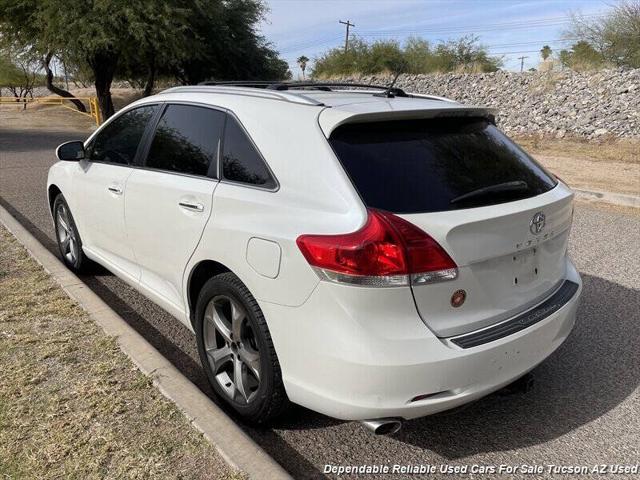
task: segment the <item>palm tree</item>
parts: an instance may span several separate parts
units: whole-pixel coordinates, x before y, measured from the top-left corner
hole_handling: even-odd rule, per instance
[[[544,45],[540,52],[543,60],[545,60],[550,57],[552,53],[552,49],[547,45]]]
[[[309,60],[306,56],[302,55],[297,60],[297,62],[301,69],[303,79],[305,79],[305,71],[307,63]]]

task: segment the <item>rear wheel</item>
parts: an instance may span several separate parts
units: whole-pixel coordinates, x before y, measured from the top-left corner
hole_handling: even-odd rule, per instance
[[[54,200],[53,211],[53,215],[57,241],[60,253],[65,265],[75,272],[79,273],[85,271],[91,262],[85,255],[82,250],[82,243],[74,219],[63,195],[60,192]]]
[[[256,301],[249,291],[236,275],[229,272],[215,276],[203,286],[197,302],[195,327],[201,363],[215,392],[247,420],[257,423],[264,423],[270,421],[282,412],[288,402],[283,386],[280,368],[273,344],[263,315]]]

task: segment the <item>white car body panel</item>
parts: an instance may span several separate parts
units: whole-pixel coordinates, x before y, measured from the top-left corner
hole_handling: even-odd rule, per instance
[[[201,239],[206,224],[212,214],[213,194],[218,183],[216,180],[153,170],[134,169],[127,182],[125,216],[126,230],[137,261],[141,266],[140,282],[143,287],[152,291],[170,305],[172,310],[186,312],[183,294],[183,280],[186,266]],[[190,209],[189,205],[201,207],[201,211]]]
[[[80,200],[77,216],[81,217],[84,231],[83,240],[93,253],[118,268],[132,278],[139,279],[140,275],[140,268],[134,257],[132,246],[127,237],[128,232],[125,226],[124,215],[126,183],[133,170],[127,166],[113,165],[96,162],[81,161],[74,181],[77,187],[77,193]]]
[[[189,103],[227,110],[240,121],[278,181],[278,187],[270,190],[229,182],[140,168],[60,161],[50,168],[48,187],[56,186],[65,196],[76,221],[86,254],[130,283],[190,328],[194,308],[189,293],[191,273],[203,262],[215,261],[236,274],[253,294],[265,316],[278,357],[287,394],[293,402],[337,418],[358,420],[385,417],[414,418],[454,407],[498,389],[535,367],[564,341],[573,326],[582,282],[566,254],[573,195],[563,183],[537,197],[485,207],[426,214],[399,215],[430,234],[452,257],[460,269],[456,280],[414,287],[367,288],[320,281],[295,242],[301,234],[336,234],[358,231],[367,221],[367,209],[326,138],[341,124],[393,118],[425,118],[446,115],[490,115],[489,110],[435,98],[378,98],[364,93],[306,92],[302,95],[244,89],[195,87],[169,90],[130,105],[124,111],[149,103]],[[567,279],[580,286],[573,298],[558,311],[533,326],[489,343],[465,350],[450,343],[448,337],[480,329],[540,304],[558,282]],[[502,282],[506,258],[534,247],[542,249],[540,278],[528,278],[518,287]],[[540,237],[528,234],[528,222],[538,210],[547,214],[548,236]],[[464,310],[452,310],[449,301],[454,290],[463,288],[470,293]],[[182,201],[202,205],[202,212],[187,211],[177,204]],[[444,392],[422,401],[411,402],[413,396]],[[124,190],[121,196],[107,190],[112,184]]]

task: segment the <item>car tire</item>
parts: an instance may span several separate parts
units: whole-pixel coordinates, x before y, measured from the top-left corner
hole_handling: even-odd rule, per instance
[[[216,394],[225,401],[247,421],[258,424],[268,423],[282,413],[288,404],[279,363],[264,316],[254,297],[235,274],[228,272],[212,277],[201,289],[196,305],[195,328],[200,359],[209,381]]]
[[[56,238],[61,257],[66,266],[76,273],[83,273],[87,271],[92,263],[85,255],[82,248],[82,242],[79,234],[71,211],[63,195],[61,193],[56,196],[53,205],[53,215]]]

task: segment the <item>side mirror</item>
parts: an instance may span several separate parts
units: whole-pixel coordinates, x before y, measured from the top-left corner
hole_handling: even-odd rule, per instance
[[[59,160],[68,161],[77,161],[81,160],[85,158],[85,154],[84,145],[82,141],[72,141],[61,144],[57,147],[56,151],[56,155]]]

